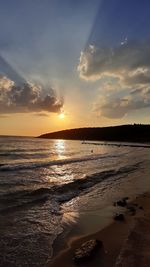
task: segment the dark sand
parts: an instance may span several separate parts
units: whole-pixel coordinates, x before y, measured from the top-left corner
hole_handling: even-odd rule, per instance
[[[129,212],[126,208],[124,209],[125,213],[125,222],[116,222],[116,221],[109,226],[102,230],[98,232],[88,236],[83,237],[71,238],[69,239],[67,244],[67,248],[60,252],[56,258],[55,257],[48,267],[56,267],[60,266],[67,267],[73,267],[77,266],[84,267],[98,267],[96,266],[110,267],[114,266],[119,267],[150,267],[150,203],[150,194],[145,194],[135,199],[134,203],[138,204],[138,207],[136,207],[136,214],[134,215]],[[76,265],[72,260],[75,249],[79,247],[83,242],[93,238],[103,241],[103,248],[99,250],[93,258],[89,260],[85,263]],[[143,207],[143,209],[139,209],[139,205]]]

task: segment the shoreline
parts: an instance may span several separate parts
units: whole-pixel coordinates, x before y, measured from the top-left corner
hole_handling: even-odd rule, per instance
[[[80,247],[82,243],[88,240],[93,239],[101,240],[103,243],[103,248],[97,253],[95,257],[87,261],[85,265],[83,264],[79,264],[80,266],[95,267],[101,266],[106,267],[110,267],[114,266],[121,267],[120,263],[124,257],[123,255],[126,254],[125,250],[128,250],[127,240],[130,239],[130,243],[132,243],[132,234],[135,230],[140,220],[146,221],[150,216],[150,193],[145,193],[135,198],[135,200],[128,204],[138,204],[138,207],[142,207],[141,209],[139,208],[136,209],[136,214],[134,215],[130,213],[126,208],[124,211],[125,217],[125,221],[121,222],[115,221],[103,229],[95,233],[89,235],[83,236],[75,236],[68,238],[68,241],[66,245],[52,260],[48,265],[50,267],[56,267],[61,266],[62,262],[64,267],[73,267],[77,266],[72,259],[76,248]],[[122,265],[127,267],[129,265]],[[114,264],[118,261],[117,265]],[[131,248],[134,250],[134,247]],[[133,255],[133,250],[132,253]],[[122,257],[121,255],[122,252]],[[135,265],[130,265],[133,266]]]

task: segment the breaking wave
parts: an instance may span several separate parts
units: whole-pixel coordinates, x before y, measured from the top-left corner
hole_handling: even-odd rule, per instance
[[[7,212],[16,210],[16,208],[22,208],[22,206],[26,206],[33,205],[45,202],[49,200],[52,201],[52,200],[57,202],[61,204],[62,203],[68,201],[77,196],[84,193],[84,191],[90,188],[106,179],[111,178],[112,183],[115,179],[120,179],[120,176],[123,175],[130,173],[137,170],[142,162],[140,162],[130,166],[125,166],[118,169],[112,169],[93,174],[89,176],[85,176],[84,178],[76,179],[70,183],[59,185],[52,186],[51,188],[45,188],[41,187],[37,189],[33,190],[26,190],[3,195],[3,204],[7,202],[7,208],[3,209],[0,210],[1,213],[5,213]]]

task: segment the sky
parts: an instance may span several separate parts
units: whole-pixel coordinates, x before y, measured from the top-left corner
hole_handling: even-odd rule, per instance
[[[150,0],[144,0],[71,0],[0,0],[0,101],[0,134],[37,136],[43,133],[72,128],[85,127],[100,127],[104,126],[137,123],[150,123],[150,22]]]

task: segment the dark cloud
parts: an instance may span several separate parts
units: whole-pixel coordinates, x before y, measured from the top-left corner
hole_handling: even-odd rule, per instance
[[[2,76],[0,78],[0,114],[15,113],[36,112],[44,112],[42,111],[51,112],[60,112],[61,109],[63,105],[63,99],[58,99],[54,90],[51,88],[45,92],[41,86],[39,86],[29,83],[25,83],[21,85],[18,85],[14,82],[6,77]]]

